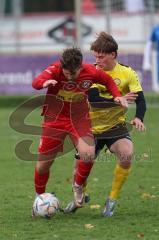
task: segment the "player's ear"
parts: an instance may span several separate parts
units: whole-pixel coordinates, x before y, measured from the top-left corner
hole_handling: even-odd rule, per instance
[[[111,54],[114,59],[116,58],[116,52],[112,52]]]

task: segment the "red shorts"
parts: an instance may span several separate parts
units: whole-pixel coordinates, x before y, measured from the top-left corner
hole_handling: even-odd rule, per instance
[[[64,141],[67,135],[69,135],[75,147],[79,138],[83,137],[88,137],[93,138],[93,135],[91,129],[91,123],[89,119],[84,119],[86,118],[81,119],[79,118],[74,121],[72,119],[63,117],[58,117],[56,120],[52,121],[46,121],[43,123],[42,130],[42,135],[40,141],[39,149],[39,153],[46,155],[53,155],[63,151],[63,149]]]

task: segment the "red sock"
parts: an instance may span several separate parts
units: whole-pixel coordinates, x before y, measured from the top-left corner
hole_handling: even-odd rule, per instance
[[[48,181],[49,177],[49,172],[47,173],[41,174],[40,175],[36,169],[35,168],[34,177],[35,190],[37,194],[41,194],[45,192],[46,185]]]
[[[75,183],[79,185],[83,185],[87,179],[90,173],[91,169],[93,165],[93,162],[84,162],[84,161],[80,159],[80,160],[77,161],[77,166],[76,170],[77,168],[76,173],[74,179]]]

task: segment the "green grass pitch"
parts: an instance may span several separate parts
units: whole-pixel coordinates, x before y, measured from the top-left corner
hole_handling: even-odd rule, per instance
[[[0,240],[43,240],[49,239],[60,240],[99,240],[97,239],[106,240],[135,240],[139,239],[150,240],[157,240],[159,235],[159,138],[159,124],[158,117],[159,107],[154,107],[150,106],[147,111],[145,121],[147,128],[146,133],[139,133],[134,130],[132,132],[132,137],[135,144],[135,153],[132,171],[128,180],[122,190],[114,216],[111,218],[103,218],[101,215],[105,199],[110,189],[113,174],[113,170],[116,162],[113,156],[102,153],[97,161],[89,178],[89,183],[88,187],[91,195],[91,202],[73,215],[66,215],[59,213],[50,220],[42,219],[33,220],[31,217],[31,209],[34,198],[33,175],[35,162],[19,160],[16,156],[14,150],[16,144],[23,139],[33,139],[35,140],[31,150],[35,152],[38,145],[38,141],[39,137],[21,134],[16,132],[9,127],[8,120],[10,115],[14,108],[1,108],[0,111]],[[72,151],[58,158],[52,167],[51,171],[51,175],[47,189],[48,192],[55,191],[63,207],[72,199],[71,183],[70,182],[73,166],[73,159],[74,151]],[[39,114],[36,110],[32,115],[28,117],[28,123],[39,123]],[[129,110],[128,119],[130,120],[134,112],[133,108]],[[98,205],[99,208],[91,209],[92,205]]]

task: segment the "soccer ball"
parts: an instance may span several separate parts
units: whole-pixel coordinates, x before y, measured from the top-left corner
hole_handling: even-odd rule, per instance
[[[48,193],[44,193],[39,195],[35,198],[35,200],[33,204],[33,216],[38,216],[50,218],[51,217],[59,210],[60,206],[59,200],[57,198],[54,194]]]

